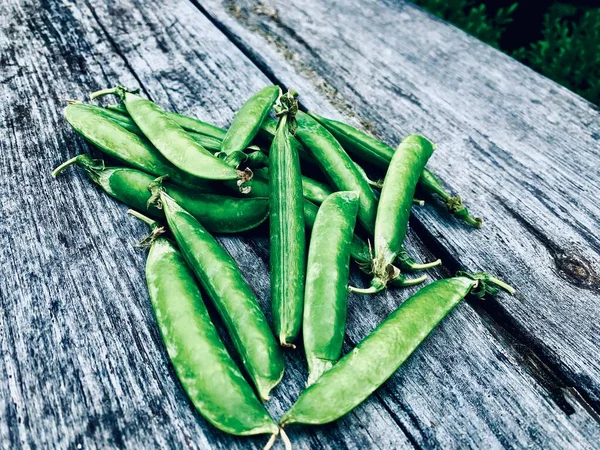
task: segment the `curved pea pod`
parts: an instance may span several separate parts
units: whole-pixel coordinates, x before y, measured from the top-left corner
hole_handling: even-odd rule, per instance
[[[146,276],[149,294],[161,335],[177,377],[197,411],[216,428],[234,435],[278,434],[278,427],[260,402],[226,350],[210,318],[192,274],[179,251],[166,238],[158,237],[151,245],[146,264]]]
[[[109,156],[119,160],[132,167],[139,169],[156,176],[168,175],[170,180],[177,184],[189,187],[199,187],[206,186],[206,181],[181,172],[162,156],[147,139],[126,130],[98,109],[82,103],[68,104],[64,111],[65,118],[78,134]],[[59,166],[56,171],[63,170]]]
[[[281,89],[278,86],[272,85],[262,89],[247,100],[236,114],[232,123],[223,139],[221,147],[221,151],[228,155],[237,152],[241,152],[247,147],[257,134],[263,121],[270,111],[281,93]]]
[[[448,211],[456,217],[462,220],[468,224],[477,228],[481,228],[483,222],[481,218],[474,218],[470,215],[468,210],[464,205],[461,198],[458,196],[452,196],[446,192],[437,178],[432,172],[425,168],[419,181],[419,189],[423,192],[431,196],[436,195],[440,197],[446,204]]]
[[[386,171],[394,154],[394,149],[386,144],[347,124],[320,116],[312,112],[307,113],[332,133],[346,151],[358,159]],[[449,212],[468,224],[478,228],[482,227],[482,219],[471,217],[467,209],[463,204],[461,197],[453,196],[446,192],[437,178],[431,171],[425,168],[418,182],[419,189],[430,196],[437,195],[445,202]]]
[[[312,385],[302,393],[295,403],[280,421],[281,425],[297,423],[308,424],[324,424],[334,421],[348,413],[362,402],[391,376],[408,358],[446,315],[467,295],[472,292],[481,296],[485,293],[496,293],[498,287],[506,290],[512,294],[514,290],[503,282],[486,274],[475,274],[455,277],[436,281],[421,289],[406,301],[352,350]]]
[[[374,237],[374,257],[372,266],[373,278],[370,288],[364,289],[351,288],[353,292],[370,294],[378,292],[385,288],[389,281],[399,276],[398,270],[392,265],[402,249],[402,245],[407,231],[408,221],[417,183],[427,161],[434,151],[434,145],[424,137],[417,135],[410,135],[401,142],[396,151],[386,174],[378,206]]]
[[[333,192],[329,186],[325,184],[306,176],[302,176],[302,184],[303,194],[305,198],[317,204],[321,204]]]
[[[229,197],[199,190],[191,191],[175,185],[165,183],[165,189],[179,204],[191,214],[210,232],[223,233],[239,233],[256,227],[267,219],[269,210],[268,198],[239,198]],[[103,160],[95,160],[86,155],[79,155],[60,166],[64,169],[69,164],[74,164],[84,169],[90,178],[106,192],[114,198],[137,210],[144,211],[153,217],[158,218],[164,217],[164,213],[152,205],[148,205],[151,195],[147,188],[156,178],[139,170],[122,167],[106,167]]]
[[[192,215],[181,207],[157,185],[153,190],[165,214],[169,227],[185,258],[215,306],[223,321],[246,370],[257,389],[261,399],[268,400],[270,390],[279,383],[285,371],[281,351],[273,335],[266,319],[251,288],[244,279],[234,260]]]
[[[276,135],[270,148],[269,167],[270,202],[270,270],[272,314],[275,331],[282,346],[294,347],[293,343],[300,331],[303,311],[305,267],[305,226],[303,214],[303,195],[298,155],[290,145],[290,133],[288,129],[288,114],[283,114],[280,119]],[[280,100],[294,105],[295,97],[291,94],[287,94]]]
[[[195,140],[164,111],[152,101],[143,98],[128,91],[122,87],[116,87],[91,94],[92,99],[105,95],[114,94],[121,98],[130,116],[148,139],[165,158],[180,170],[188,174],[202,179],[217,180],[235,180],[243,177],[244,175],[214,156]]]
[[[377,199],[366,178],[332,135],[314,119],[306,114],[299,112],[296,117],[297,121],[296,137],[298,138],[315,160],[332,185],[338,190],[345,191],[358,191],[360,206],[358,216],[358,220],[369,234],[373,234],[375,226],[375,219],[377,208]]]
[[[165,111],[167,115],[186,131],[213,138],[222,141],[226,133],[226,130],[212,124],[205,122],[193,117],[177,113]],[[109,105],[105,108],[122,114],[129,115],[125,106],[121,103],[117,104]]]
[[[345,150],[361,161],[371,164],[386,171],[394,154],[394,149],[384,143],[349,125],[342,122],[326,118],[309,111],[308,114],[316,120],[330,132],[335,137]]]
[[[351,244],[358,211],[358,193],[341,191],[331,194],[320,207],[312,231],[308,255],[303,320],[303,341],[309,369],[308,386],[315,381],[340,358],[346,323],[348,288]]]
[[[193,139],[212,153],[219,151],[222,139],[225,133],[225,130],[202,121],[175,113],[165,112],[171,118],[185,130]],[[110,118],[129,131],[144,137],[142,132],[129,115],[125,107],[117,109],[113,107],[102,107],[94,105],[88,105],[100,110]]]

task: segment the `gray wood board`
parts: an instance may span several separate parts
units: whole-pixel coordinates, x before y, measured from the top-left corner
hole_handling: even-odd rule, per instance
[[[271,78],[299,91],[304,105],[320,113],[351,121],[393,145],[408,133],[423,133],[439,145],[430,165],[453,190],[462,194],[474,213],[485,218],[485,228],[476,232],[428,207],[416,210],[414,224],[423,240],[442,257],[449,267],[496,272],[519,290],[517,296],[487,303],[487,309],[524,343],[598,408],[600,404],[600,335],[598,325],[600,317],[600,243],[598,239],[600,210],[600,116],[595,106],[481,42],[404,2],[363,1],[290,3],[282,1],[245,2],[212,0],[201,3],[208,14],[257,64],[268,69]]]
[[[69,171],[57,182],[48,175],[56,164],[88,148],[69,128],[60,115],[66,98],[84,98],[90,91],[119,83],[139,87],[163,106],[226,125],[246,97],[269,81],[264,74],[188,1],[159,6],[151,2],[126,1],[113,6],[98,2],[59,2],[13,1],[0,5],[2,31],[0,35],[2,91],[0,141],[2,162],[0,248],[2,313],[0,317],[0,378],[7,381],[0,386],[0,444],[5,448],[183,448],[260,448],[265,438],[242,439],[229,437],[208,426],[194,411],[177,382],[161,344],[146,294],[143,274],[144,254],[132,246],[147,230],[125,214],[126,208],[101,193],[80,171]],[[562,380],[542,370],[535,353],[525,359],[522,345],[484,310],[464,303],[452,314],[414,356],[387,384],[362,406],[338,423],[323,427],[289,427],[296,448],[510,447],[591,448],[600,435],[596,422],[575,395],[561,398]],[[237,260],[268,313],[268,243],[264,236],[223,237],[222,243]],[[395,291],[369,299],[351,296],[346,351],[407,297],[408,291]],[[267,407],[278,418],[302,389],[306,373],[301,353],[288,353],[288,374]],[[412,233],[409,248],[426,259],[432,256]],[[432,224],[437,218],[424,215],[419,223]]]

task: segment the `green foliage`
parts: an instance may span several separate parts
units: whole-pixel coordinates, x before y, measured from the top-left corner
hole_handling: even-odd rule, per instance
[[[593,8],[585,10],[570,5],[555,3],[549,9],[545,16],[542,39],[512,53],[515,58],[594,103],[600,104],[600,8]],[[412,0],[417,4],[439,17],[453,24],[490,45],[500,49],[500,40],[507,27],[512,21],[511,17],[517,7],[516,3],[508,8],[498,10],[495,14],[491,14],[481,0]]]
[[[512,21],[511,16],[517,7],[517,2],[508,8],[500,8],[495,15],[489,14],[484,3],[477,4],[474,0],[414,0],[415,3],[421,6],[437,16],[453,24],[490,45],[498,48],[500,39],[505,30],[506,26]]]
[[[543,32],[543,39],[534,43],[528,48],[522,48],[516,51],[513,56],[543,74],[566,87],[576,92],[593,103],[600,104],[600,9],[590,9],[579,15],[576,8],[560,5],[554,5],[546,15]]]

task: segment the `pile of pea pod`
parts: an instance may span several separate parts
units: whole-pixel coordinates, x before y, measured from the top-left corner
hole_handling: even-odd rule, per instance
[[[280,436],[287,449],[292,447],[283,427],[292,424],[325,424],[336,420],[355,408],[391,376],[444,317],[469,293],[482,297],[502,289],[512,294],[515,290],[493,275],[463,273],[428,284],[405,301],[349,353],[341,355],[346,323],[348,293],[372,295],[387,288],[417,285],[427,278],[406,275],[434,267],[442,261],[420,263],[411,258],[403,248],[411,207],[429,201],[445,202],[449,212],[470,226],[481,227],[482,221],[471,216],[459,197],[450,195],[426,165],[436,146],[422,135],[408,135],[395,149],[349,125],[299,110],[297,93],[269,85],[245,101],[227,130],[190,117],[166,111],[134,92],[121,86],[92,93],[91,100],[113,94],[119,103],[108,106],[71,101],[63,113],[74,130],[103,153],[110,163],[81,154],[55,168],[54,176],[70,165],[79,166],[108,194],[132,208],[129,213],[148,224],[151,233],[142,241],[149,250],[145,270],[150,299],[167,352],[181,384],[198,412],[217,429],[236,435],[271,434],[266,449]],[[212,234],[238,233],[257,227],[269,219],[272,325],[267,321],[256,297],[234,261]],[[262,405],[285,374],[282,347],[295,348],[301,337],[308,368],[307,388],[277,423]],[[208,314],[201,288],[222,320],[242,367],[231,358]],[[367,287],[348,286],[351,260],[372,277]],[[383,181],[372,181],[366,173],[383,175]]]

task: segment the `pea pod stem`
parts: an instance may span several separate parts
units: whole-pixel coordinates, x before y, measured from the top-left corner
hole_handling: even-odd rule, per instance
[[[403,248],[399,253],[396,259],[395,264],[399,265],[401,269],[417,271],[415,270],[425,270],[433,268],[442,264],[441,258],[436,260],[428,263],[417,263]]]
[[[134,217],[143,222],[147,225],[152,229],[159,225],[157,221],[146,216],[133,209],[128,209],[127,214],[128,214]]]
[[[430,170],[425,169],[421,177],[419,185],[420,190],[431,196],[436,195],[440,197],[446,204],[448,211],[456,217],[464,221],[475,228],[481,228],[483,222],[481,218],[475,218],[470,215],[467,208],[463,204],[462,199],[458,196],[452,196],[444,190],[440,182],[434,174]]]

